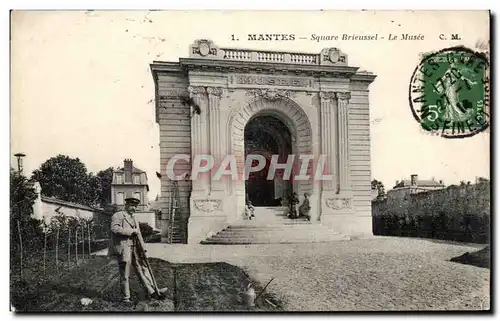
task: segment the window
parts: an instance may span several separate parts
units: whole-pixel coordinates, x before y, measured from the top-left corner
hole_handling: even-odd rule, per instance
[[[118,205],[123,205],[124,203],[124,194],[123,192],[119,192],[118,194],[117,192],[116,203]]]
[[[133,184],[140,184],[140,175],[134,175],[133,178]]]
[[[121,174],[116,174],[116,180],[117,184],[123,184],[123,175]]]
[[[134,192],[134,197],[140,200],[141,202],[139,203],[142,203],[141,194],[140,192]]]

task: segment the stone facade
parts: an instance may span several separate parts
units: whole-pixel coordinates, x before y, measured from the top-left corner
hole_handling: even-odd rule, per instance
[[[332,225],[337,230],[344,232],[354,231],[371,233],[371,190],[369,120],[369,85],[376,76],[348,65],[347,55],[336,48],[326,48],[319,54],[260,51],[220,48],[208,40],[197,40],[190,48],[189,58],[180,58],[178,62],[154,62],[151,66],[156,92],[156,116],[160,127],[161,171],[165,174],[168,161],[176,154],[189,154],[192,162],[181,164],[181,168],[188,172],[197,154],[211,154],[217,164],[227,155],[235,155],[238,170],[243,169],[245,152],[245,126],[251,120],[261,116],[272,116],[284,123],[291,134],[291,154],[314,156],[307,170],[310,180],[293,181],[293,189],[302,201],[304,193],[309,193],[313,220]],[[243,218],[245,206],[245,181],[232,179],[227,175],[220,180],[213,179],[213,175],[205,175],[195,180],[179,180],[181,215],[188,243],[195,243]],[[169,201],[171,182],[166,174],[162,176],[162,219],[168,219]],[[325,159],[324,172],[333,175],[330,181],[316,181],[314,175],[321,154]],[[190,109],[194,104],[199,110]]]

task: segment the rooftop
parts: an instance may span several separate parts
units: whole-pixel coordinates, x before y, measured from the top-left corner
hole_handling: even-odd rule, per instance
[[[434,180],[416,180],[416,182],[415,186],[422,187],[444,187],[444,184],[438,181]],[[403,180],[394,186],[394,188],[408,187],[411,186],[411,180]]]
[[[146,173],[146,172],[134,166],[132,166],[132,173]],[[122,167],[117,169],[113,172],[117,173],[117,172],[119,173],[124,172],[124,167]]]
[[[84,210],[95,212],[95,211],[99,211],[100,212],[104,210],[100,208],[96,208],[84,205],[71,202],[58,199],[59,198],[51,197],[41,196],[41,200],[44,202],[56,204],[61,205],[68,207]]]

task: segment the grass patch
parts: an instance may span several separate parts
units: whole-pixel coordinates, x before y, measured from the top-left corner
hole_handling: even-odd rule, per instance
[[[281,304],[275,299],[264,293],[257,301],[255,307],[247,307],[244,303],[241,294],[244,290],[249,278],[240,268],[226,263],[186,264],[174,264],[158,259],[150,259],[150,263],[154,272],[159,287],[168,287],[167,299],[163,301],[149,301],[136,275],[132,271],[130,283],[133,305],[122,304],[117,263],[104,257],[94,257],[58,274],[53,271],[47,273],[50,277],[41,277],[32,271],[25,274],[24,279],[20,280],[18,275],[11,277],[11,301],[17,312],[53,312],[115,311],[119,312],[130,311],[158,311],[162,312],[175,311],[282,311]],[[83,298],[90,298],[93,302],[86,307],[79,302]],[[274,303],[276,307],[267,303],[265,299]],[[256,292],[260,293],[260,288],[256,288]]]

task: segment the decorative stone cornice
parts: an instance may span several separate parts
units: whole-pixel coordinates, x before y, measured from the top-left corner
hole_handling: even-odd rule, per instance
[[[191,97],[199,95],[202,95],[206,93],[206,88],[202,86],[188,86],[188,92],[189,92]]]
[[[289,90],[275,89],[268,89],[262,88],[264,89],[250,89],[246,90],[247,95],[252,95],[273,101],[280,99],[289,98],[293,95],[293,92]]]
[[[179,60],[181,69],[188,70],[208,72],[229,73],[248,73],[263,74],[267,73],[277,75],[281,74],[288,75],[292,73],[296,76],[334,77],[337,78],[351,78],[359,68],[355,67],[340,65],[304,65],[289,63],[280,63],[245,61],[237,61],[217,60],[189,58],[180,58]],[[155,63],[153,71],[161,71],[162,67],[161,63]]]
[[[219,97],[221,96],[223,92],[223,88],[219,87],[207,87],[207,92],[210,96],[214,96]]]
[[[340,101],[344,101],[348,102],[351,97],[351,96],[350,92],[336,92],[336,98]]]

